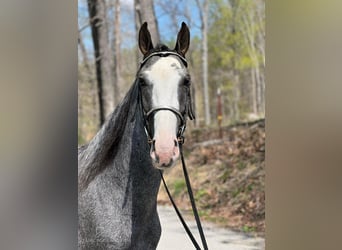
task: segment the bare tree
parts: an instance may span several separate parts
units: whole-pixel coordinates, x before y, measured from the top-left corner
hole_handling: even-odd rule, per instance
[[[121,42],[120,19],[121,15],[120,14],[120,0],[114,0],[113,5],[114,9],[113,36],[113,40],[112,44],[114,55],[113,59],[113,63],[114,83],[113,81],[114,89],[114,93],[116,103],[117,101],[118,103],[121,98],[120,93],[120,87],[121,87],[123,83],[122,84],[123,81],[121,73],[121,51],[120,46]]]
[[[97,97],[95,93],[96,92],[98,91],[96,89],[97,87],[93,77],[93,72],[91,69],[89,62],[89,60],[85,45],[82,37],[81,31],[79,28],[78,35],[78,44],[80,48],[82,56],[82,62],[84,66],[85,70],[86,78],[86,82],[88,82],[91,91],[90,92],[92,102],[93,114],[93,118],[97,119],[96,118],[96,112],[95,112],[97,105]],[[80,104],[82,107],[82,103],[79,102],[79,106]]]
[[[143,23],[147,21],[150,32],[153,44],[155,45],[160,42],[160,38],[157,20],[155,16],[155,13],[153,4],[153,0],[134,0],[135,15],[135,19],[136,35],[138,41],[138,31]],[[140,54],[139,49],[137,49],[137,62],[139,62]]]
[[[211,123],[210,110],[209,96],[208,81],[208,44],[207,40],[208,26],[208,2],[207,0],[203,0],[202,3],[200,0],[196,0],[197,5],[200,10],[201,25],[202,41],[202,70],[203,88],[204,106],[205,120],[205,124],[208,125]]]
[[[233,98],[231,107],[232,121],[236,121],[240,120],[240,112],[239,105],[241,93],[240,92],[240,73],[238,69],[237,62],[238,58],[233,56],[232,61],[233,71]],[[233,35],[237,32],[238,28],[237,18],[238,14],[239,6],[239,1],[237,0],[231,0],[232,16],[231,32]],[[237,52],[238,50],[238,44],[234,43],[232,46],[233,51]]]
[[[242,29],[241,29],[245,42],[249,56],[252,60],[251,75],[251,88],[252,110],[254,114],[258,113],[260,109],[260,94],[258,91],[260,84],[259,63],[257,54],[255,46],[256,42],[255,41],[255,33],[253,13],[250,9],[249,11],[246,11],[242,18]]]
[[[82,62],[84,65],[87,75],[89,76],[88,81],[91,82],[92,82],[92,78],[90,76],[92,75],[91,70],[89,63],[89,61],[87,53],[82,37],[81,31],[79,29],[78,32],[78,44],[80,48],[82,56]]]
[[[171,22],[169,28],[173,33],[177,34],[179,27],[178,17],[182,15],[183,10],[180,6],[180,0],[168,1],[170,0],[158,0],[154,3],[162,10],[162,14],[158,13],[163,16],[165,15],[169,16]]]
[[[265,112],[265,76],[264,78],[265,72],[265,1],[261,0],[256,2],[256,21],[258,25],[259,28],[257,34],[256,42],[256,46],[262,59],[261,63],[260,72],[260,83],[259,90],[261,98],[260,103],[260,111],[264,116]]]
[[[253,103],[252,107],[253,113],[258,114],[264,114],[264,107],[263,103],[264,95],[264,79],[260,70],[264,68],[265,63],[264,58],[265,54],[264,49],[263,22],[260,16],[260,8],[262,8],[263,3],[257,3],[251,2],[245,5],[244,12],[242,16],[242,24],[241,31],[243,35],[249,56],[252,62],[251,72],[252,86],[252,93]],[[261,66],[260,63],[260,55],[262,57]]]
[[[106,15],[107,9],[105,0],[88,0],[88,8],[94,48],[96,71],[96,75],[98,87],[99,109],[100,124],[103,124],[107,115],[111,112],[114,106],[113,86],[112,71],[112,65],[108,34],[107,20]]]

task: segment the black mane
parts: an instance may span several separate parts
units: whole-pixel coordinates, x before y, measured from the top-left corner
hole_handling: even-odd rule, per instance
[[[102,126],[101,128],[91,141],[86,145],[81,146],[78,151],[79,169],[78,177],[79,179],[79,187],[80,191],[86,188],[95,177],[104,170],[107,165],[106,163],[109,157],[115,157],[117,150],[116,150],[122,138],[127,122],[135,120],[135,113],[137,112],[139,97],[139,85],[136,79],[133,85],[128,92],[123,100],[110,115]]]

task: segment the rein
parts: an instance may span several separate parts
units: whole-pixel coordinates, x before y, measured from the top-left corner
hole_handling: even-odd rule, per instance
[[[184,137],[183,135],[185,131],[186,125],[186,114],[183,114],[178,110],[172,107],[163,106],[161,107],[156,107],[143,114],[144,120],[144,126],[148,141],[148,142],[152,148],[154,143],[150,129],[148,125],[149,118],[159,111],[169,111],[175,114],[179,118],[180,122],[177,134],[177,139],[179,146],[183,171],[192,208],[196,222],[197,226],[202,242],[203,250],[208,250],[206,239],[204,234],[200,219],[195,202],[192,189],[185,162],[183,152]],[[162,170],[159,170],[166,191],[171,202],[185,230],[193,244],[197,250],[201,250],[200,246],[191,232],[173,199],[171,194],[164,179]],[[145,63],[145,62],[153,56],[158,56],[165,57],[169,55],[175,55],[179,57],[187,68],[187,62],[185,58],[177,53],[172,51],[163,51],[161,52],[156,52],[152,53],[143,60],[140,65],[140,69]],[[189,116],[190,120],[194,118],[192,112],[190,112]],[[142,101],[140,102],[142,107]]]
[[[204,250],[208,250],[208,248],[206,240],[201,223],[200,219],[195,202],[192,189],[185,162],[183,154],[183,149],[182,144],[184,143],[184,139],[183,137],[183,142],[179,143],[181,158],[183,171],[186,182],[188,192],[192,208],[196,222],[199,233],[201,238],[202,244]],[[171,202],[184,228],[190,239],[197,250],[201,250],[201,249],[186,223],[178,208],[173,199],[165,181],[162,171],[160,169],[160,174],[166,191]]]

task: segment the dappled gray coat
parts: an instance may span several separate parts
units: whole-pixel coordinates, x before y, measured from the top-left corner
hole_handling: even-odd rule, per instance
[[[156,249],[161,233],[161,229],[156,207],[156,199],[160,182],[160,175],[157,169],[152,167],[147,140],[143,125],[142,111],[138,101],[139,97],[138,83],[135,83],[119,107],[110,115],[105,124],[89,144],[79,149],[79,249]]]

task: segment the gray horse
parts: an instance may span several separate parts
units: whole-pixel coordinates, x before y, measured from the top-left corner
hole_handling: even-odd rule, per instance
[[[183,23],[177,37],[176,45],[173,51],[164,45],[153,46],[147,23],[143,23],[139,33],[139,47],[144,56],[134,83],[122,102],[108,118],[103,126],[89,144],[79,148],[79,170],[78,174],[79,192],[79,206],[78,245],[79,249],[156,249],[161,233],[161,228],[157,210],[157,196],[161,179],[160,171],[172,166],[179,156],[179,136],[184,132],[186,117],[193,118],[190,94],[190,79],[185,58],[189,45],[190,35],[187,25]]]

